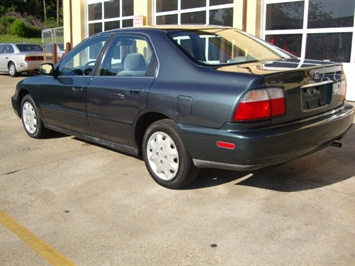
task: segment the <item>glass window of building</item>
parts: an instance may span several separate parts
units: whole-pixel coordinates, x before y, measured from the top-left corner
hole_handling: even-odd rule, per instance
[[[208,24],[229,26],[233,26],[233,0],[163,0],[153,0],[154,22],[155,25],[174,24],[180,25],[185,24]]]
[[[299,1],[300,2],[292,2],[282,3],[268,4],[266,12],[267,12],[266,17],[266,30],[285,29],[298,29],[302,28],[303,24],[304,10],[304,3]]]
[[[88,31],[88,37],[96,33],[117,28],[129,27],[133,26],[133,18],[134,0],[87,0],[88,6],[87,5]]]
[[[297,56],[304,58],[327,60],[346,63],[355,62],[354,40],[355,24],[354,20],[355,8],[355,0],[350,0],[264,0],[264,39]]]
[[[355,0],[333,0],[331,1],[309,0],[308,28],[319,28],[342,27],[352,27],[354,24],[354,16]]]

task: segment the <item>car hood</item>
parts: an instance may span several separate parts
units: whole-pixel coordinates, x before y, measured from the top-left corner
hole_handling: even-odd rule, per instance
[[[220,71],[240,73],[260,75],[271,75],[276,74],[282,72],[290,72],[304,70],[308,70],[311,68],[317,68],[328,67],[334,65],[340,65],[340,64],[328,61],[312,60],[303,59],[297,58],[293,58],[289,59],[281,60],[272,61],[274,60],[266,61],[261,61],[234,65],[224,66],[215,69]]]

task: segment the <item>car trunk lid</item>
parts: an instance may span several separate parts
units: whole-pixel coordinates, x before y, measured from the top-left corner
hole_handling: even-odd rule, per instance
[[[309,65],[302,67],[288,70],[284,72],[269,74],[265,75],[264,78],[265,87],[279,87],[284,90],[286,102],[286,115],[272,119],[273,124],[278,124],[282,123],[314,116],[335,109],[344,103],[345,93],[345,76],[343,73],[341,64],[336,64],[326,63],[328,64]]]
[[[224,71],[249,73],[263,76],[264,80],[264,86],[267,88],[282,88],[285,94],[286,106],[286,114],[282,116],[272,118],[272,124],[280,124],[310,117],[335,109],[344,103],[345,83],[345,76],[343,72],[341,64],[324,61],[308,60],[304,60],[293,58],[292,59],[279,61],[259,62],[224,67],[217,69]]]

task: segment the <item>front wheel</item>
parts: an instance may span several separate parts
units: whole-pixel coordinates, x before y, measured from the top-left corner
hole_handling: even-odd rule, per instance
[[[24,128],[26,132],[30,137],[37,138],[42,138],[46,136],[48,134],[49,130],[45,128],[35,104],[31,96],[30,95],[26,95],[23,99],[21,103],[21,117]]]
[[[176,189],[184,187],[194,181],[197,175],[198,170],[193,163],[190,155],[182,140],[176,124],[171,120],[165,119],[155,122],[149,126],[145,133],[143,140],[143,156],[147,169],[154,180],[159,184],[167,188]]]

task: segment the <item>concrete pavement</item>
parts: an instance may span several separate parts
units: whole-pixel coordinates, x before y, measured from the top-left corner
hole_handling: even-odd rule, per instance
[[[355,125],[342,140],[343,148],[330,147],[311,155],[277,166],[253,172],[238,172],[214,170],[202,170],[196,182],[184,190],[168,190],[156,184],[150,177],[141,160],[85,142],[73,137],[56,134],[49,139],[37,140],[28,137],[22,127],[21,120],[15,116],[10,103],[17,82],[23,78],[11,78],[6,75],[0,75],[0,165],[1,169],[0,186],[0,200],[2,213],[0,230],[0,260],[2,265],[45,265],[56,264],[54,259],[61,254],[67,261],[77,265],[355,265]],[[42,247],[43,242],[49,245],[47,249]]]

